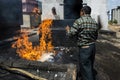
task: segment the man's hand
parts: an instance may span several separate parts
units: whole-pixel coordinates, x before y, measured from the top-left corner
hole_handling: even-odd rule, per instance
[[[67,24],[66,29],[66,31],[69,32],[70,28]]]

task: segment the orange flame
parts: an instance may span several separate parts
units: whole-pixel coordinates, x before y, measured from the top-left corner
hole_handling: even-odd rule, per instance
[[[53,51],[53,47],[52,42],[51,32],[50,28],[52,23],[52,20],[49,19],[49,20],[42,21],[44,22],[39,26],[40,28],[39,29],[39,33],[43,34],[42,35],[40,39],[40,50],[47,52],[46,51],[48,52],[49,50],[50,52]]]
[[[54,46],[52,44],[51,30],[50,29],[52,22],[52,20],[47,20],[43,21],[39,27],[39,32],[41,35],[40,41],[40,45],[36,46],[34,46],[33,47],[32,42],[29,41],[29,38],[27,34],[20,35],[22,36],[17,38],[18,39],[12,46],[13,48],[17,48],[17,51],[16,51],[19,55],[21,57],[25,59],[32,60],[36,60],[40,59],[41,55],[48,52],[53,52],[54,50],[53,51]]]
[[[33,8],[32,12],[35,13],[40,13],[40,8],[39,10],[36,6],[35,8]]]

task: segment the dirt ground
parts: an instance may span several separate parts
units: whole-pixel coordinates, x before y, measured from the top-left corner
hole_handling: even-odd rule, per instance
[[[112,37],[109,36],[109,37],[105,35],[101,35],[100,38],[97,43],[97,50],[96,59],[96,63],[97,63],[102,67],[104,71],[110,78],[110,80],[120,80],[120,75],[119,77],[120,71],[119,67],[120,69],[120,39],[116,39]]]
[[[120,32],[120,25],[109,25],[108,27],[111,31]]]

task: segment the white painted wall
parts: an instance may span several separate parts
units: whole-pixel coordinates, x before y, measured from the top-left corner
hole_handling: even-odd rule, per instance
[[[97,22],[98,20],[98,15],[100,17],[100,21],[103,28],[101,29],[108,30],[108,23],[107,8],[107,0],[83,0],[84,3],[88,3],[86,4],[92,8],[92,12],[91,15]],[[63,8],[64,10],[63,6],[60,6],[61,2],[62,4],[64,0],[41,0],[42,2],[42,14],[43,12],[42,16],[42,20],[49,18],[54,19],[52,13],[51,14],[51,9],[53,6],[56,7],[57,13],[60,17],[60,19],[64,19],[64,12]]]
[[[100,21],[103,28],[101,29],[108,30],[108,22],[107,9],[107,0],[83,0],[83,2],[86,2],[88,6],[89,6],[93,9],[92,10],[91,16],[97,21],[98,21],[98,15],[100,17]]]
[[[52,13],[52,7],[55,7],[56,9],[56,11],[57,15],[61,18],[59,19],[63,19],[64,15],[63,17],[63,6],[60,6],[59,3],[46,3],[42,4],[42,14],[43,12],[42,16],[42,20],[47,19],[55,19]]]
[[[64,9],[62,5],[59,4],[63,4],[63,0],[38,0],[42,2],[42,20],[49,19],[55,19],[55,18],[52,13],[51,9],[53,8],[51,7],[55,7],[56,9],[56,11],[57,15],[61,18],[59,19],[64,19],[64,11],[63,13]]]
[[[25,28],[30,28],[31,27],[30,22],[30,15],[23,14],[23,25],[21,25],[21,29],[22,27],[24,28],[27,27]]]

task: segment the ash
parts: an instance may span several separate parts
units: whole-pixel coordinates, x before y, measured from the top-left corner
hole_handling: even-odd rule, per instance
[[[76,47],[55,47],[55,49],[57,53],[54,58],[54,62],[57,63],[64,63],[62,64],[69,63],[74,63],[78,62],[78,57],[77,59],[78,55],[78,48]]]
[[[30,69],[32,70],[29,69],[29,70],[24,69],[27,71],[35,75],[39,76],[40,74],[40,77],[47,78],[45,79],[52,80],[66,80],[66,73],[64,72],[51,71],[47,71],[37,70],[39,69],[35,70]],[[22,76],[18,74],[12,73],[5,70],[0,69],[0,80],[35,80],[33,79],[32,79],[26,76]]]
[[[45,56],[47,57],[45,58],[47,59],[42,58],[45,60],[36,61],[35,63],[32,63],[31,62],[32,61],[28,61],[20,58],[18,54],[16,53],[16,49],[11,48],[9,47],[0,49],[0,64],[4,64],[2,63],[12,66],[17,65],[18,67],[21,66],[21,63],[23,67],[20,67],[20,68],[33,74],[47,79],[50,80],[66,80],[67,75],[65,74],[68,72],[61,70],[63,71],[59,70],[53,70],[41,69],[39,68],[39,64],[36,62],[41,62],[43,61],[44,63],[48,62],[52,64],[52,63],[61,64],[67,64],[78,61],[76,60],[77,58],[74,59],[74,57],[77,52],[76,53],[77,49],[76,47],[64,47],[60,46],[62,47],[55,47],[54,49],[56,53],[56,55],[53,55],[53,53],[49,53],[49,54],[50,55],[46,56],[48,53],[44,54],[43,57]],[[26,76],[25,76],[10,72],[6,70],[3,70],[1,67],[0,69],[0,80],[14,80],[12,79],[17,80],[34,80],[30,78]],[[38,65],[38,67],[35,67],[34,64]],[[30,66],[33,67],[31,68],[27,67]],[[31,63],[33,65],[31,66],[30,63]]]
[[[78,61],[76,57],[78,57],[78,48],[76,47],[64,47],[60,46],[62,47],[55,47],[54,49],[55,53],[47,52],[49,53],[44,53],[38,61],[44,62],[57,63],[62,63],[60,64],[69,63],[76,63],[74,62]]]

